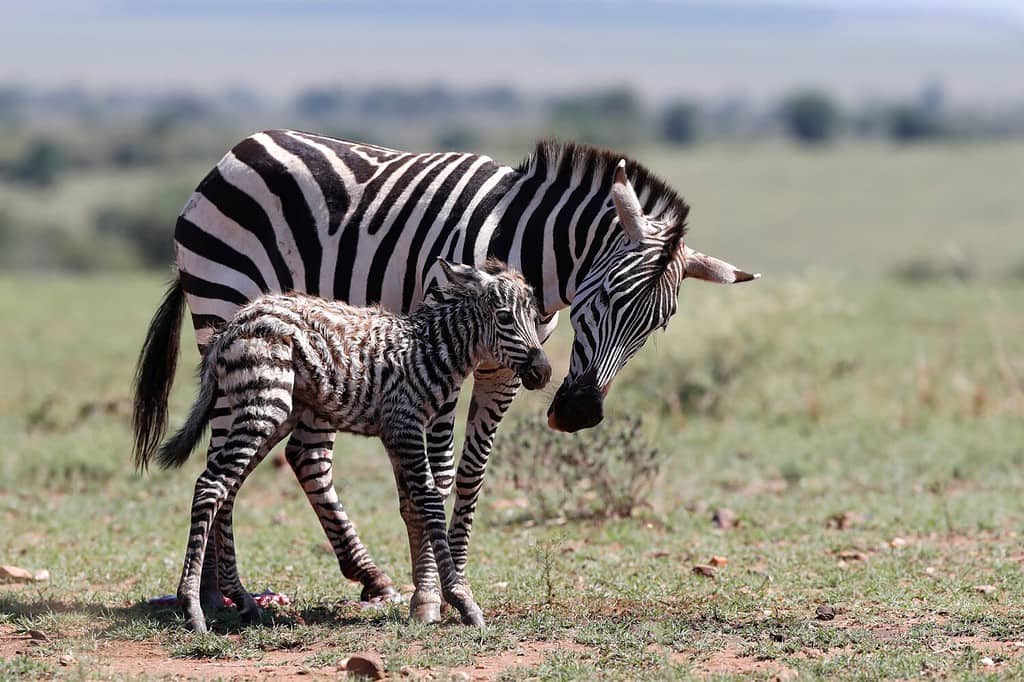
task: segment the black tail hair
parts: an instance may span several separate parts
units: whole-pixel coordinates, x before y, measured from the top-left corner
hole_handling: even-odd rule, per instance
[[[166,428],[169,393],[173,384],[179,352],[181,323],[184,314],[185,296],[179,279],[176,274],[150,324],[139,358],[133,385],[134,398],[133,404],[134,461],[137,468],[145,469]]]

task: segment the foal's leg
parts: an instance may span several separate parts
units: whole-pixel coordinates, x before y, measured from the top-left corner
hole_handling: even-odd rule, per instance
[[[316,421],[308,411],[299,422],[286,447],[286,458],[303,488],[310,503],[317,515],[338,560],[342,572],[345,577],[363,583],[361,599],[394,598],[397,594],[391,578],[379,569],[358,536],[355,526],[350,520],[339,499],[333,481],[332,449],[336,433],[333,427]]]
[[[202,571],[200,594],[200,600],[203,610],[208,613],[212,613],[223,606],[223,594],[219,579],[220,531],[222,524],[216,522],[208,539]],[[217,399],[211,417],[211,439],[207,454],[207,461],[211,460],[215,453],[220,450],[225,441],[232,422],[231,406],[226,396],[218,389]],[[230,518],[225,527],[231,532]],[[204,347],[200,346],[200,352],[204,352]]]
[[[428,424],[425,433],[427,454],[435,485],[443,497],[447,498],[451,493],[455,480],[454,443],[454,429],[455,415],[458,398],[458,388],[450,400],[443,405]]]
[[[424,569],[426,548],[432,549],[444,599],[459,611],[464,623],[482,627],[484,623],[481,610],[475,601],[465,577],[457,572],[449,549],[443,498],[435,485],[423,444],[423,434],[420,428],[399,427],[386,435],[384,440],[398,481],[401,499],[403,483],[407,490],[408,502],[403,511],[409,531],[411,547],[415,545],[415,533],[422,533],[422,549],[414,567],[414,578],[417,582],[417,594],[431,591],[428,574]]]
[[[237,482],[229,491],[226,499],[217,514],[211,535],[218,537],[218,549],[217,558],[219,589],[235,603],[242,621],[250,624],[259,622],[260,618],[259,608],[249,591],[242,584],[238,574],[232,524],[232,514],[234,502],[241,485],[259,462],[265,457],[266,452],[258,457],[254,457],[238,478]],[[293,416],[280,427],[271,444],[267,448],[267,452],[289,432],[294,428],[297,419]],[[202,593],[200,593],[200,603],[202,603]]]
[[[409,496],[409,491],[401,472],[392,460],[399,497],[400,512],[407,530],[415,591],[410,601],[410,617],[422,623],[433,623],[441,621],[441,607],[443,599],[439,587],[439,579],[433,551],[430,542],[426,540],[422,520],[415,511]]]
[[[211,454],[206,468],[197,480],[193,500],[189,540],[178,590],[178,597],[186,616],[186,625],[197,631],[206,631],[206,625],[200,603],[200,581],[206,546],[215,519],[223,504],[237,489],[245,475],[262,460],[273,446],[280,441],[291,427],[287,422],[291,407],[290,390],[288,401],[278,399],[276,404],[240,404],[235,407],[233,422],[223,446]]]

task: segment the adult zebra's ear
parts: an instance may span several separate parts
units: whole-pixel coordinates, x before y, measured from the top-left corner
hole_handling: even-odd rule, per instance
[[[626,163],[624,159],[619,161],[615,171],[611,193],[619,220],[630,241],[636,242],[642,239],[648,229],[648,223],[641,204],[637,195],[626,174]]]
[[[685,273],[683,278],[694,278],[716,283],[728,284],[748,281],[761,278],[760,273],[747,273],[726,262],[684,246],[683,253]]]

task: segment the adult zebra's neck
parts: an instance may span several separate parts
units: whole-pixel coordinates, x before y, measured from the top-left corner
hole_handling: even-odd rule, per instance
[[[515,171],[516,176],[503,199],[496,207],[494,217],[495,228],[489,239],[486,255],[499,258],[520,271],[539,294],[544,312],[550,313],[570,305],[577,289],[591,270],[622,239],[611,195],[614,170],[622,156],[609,151],[579,144],[543,141]],[[673,212],[685,218],[686,205],[672,189],[636,162],[627,159],[627,172],[647,215],[653,218],[666,217]]]

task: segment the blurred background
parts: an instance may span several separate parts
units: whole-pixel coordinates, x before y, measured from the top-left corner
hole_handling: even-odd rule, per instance
[[[785,274],[817,269],[887,275],[916,281],[936,277],[1024,278],[1023,212],[1019,192],[1024,183],[1024,4],[989,0],[730,0],[723,2],[590,0],[497,2],[268,0],[252,2],[57,0],[46,3],[4,3],[0,15],[0,266],[3,270],[89,272],[168,267],[175,214],[204,174],[234,142],[252,131],[272,127],[298,128],[410,150],[473,150],[516,164],[543,135],[576,139],[628,152],[670,181],[694,206],[691,222],[693,245],[753,269]]]

